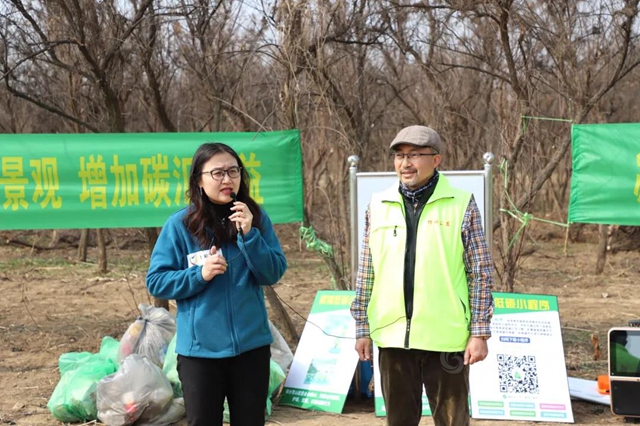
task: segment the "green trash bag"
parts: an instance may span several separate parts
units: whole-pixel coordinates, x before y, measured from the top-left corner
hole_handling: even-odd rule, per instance
[[[117,369],[117,365],[100,354],[91,354],[87,357],[84,353],[68,353],[60,356],[60,367],[64,366],[65,371],[49,400],[47,406],[55,419],[64,422],[75,422],[93,420],[97,419],[96,396],[97,382],[107,375],[114,373]]]
[[[282,369],[277,362],[276,363],[273,358],[270,361],[270,370],[269,391],[268,396],[269,394],[269,400],[274,397],[276,392],[284,381],[286,376]]]
[[[120,343],[117,340],[110,336],[106,336],[102,339],[100,348],[99,353],[105,357],[110,360],[119,368],[118,353]]]
[[[94,355],[88,352],[69,352],[61,355],[59,359],[59,367],[60,377],[64,376],[64,374],[68,372],[76,369],[85,363]]]
[[[173,391],[173,398],[179,398],[183,396],[181,384],[178,374],[177,369],[177,355],[175,351],[176,343],[176,338],[177,334],[174,335],[170,342],[166,352],[162,369],[171,384]]]

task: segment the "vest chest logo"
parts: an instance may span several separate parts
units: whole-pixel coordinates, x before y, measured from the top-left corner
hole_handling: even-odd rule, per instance
[[[432,219],[428,219],[424,221],[428,226],[432,226],[449,227],[451,226],[451,222],[450,220]]]

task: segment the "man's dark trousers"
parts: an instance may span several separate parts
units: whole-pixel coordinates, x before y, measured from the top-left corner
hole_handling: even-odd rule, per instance
[[[417,426],[420,421],[422,409],[422,385],[425,387],[435,426],[469,426],[469,418],[468,393],[469,393],[468,376],[469,367],[463,364],[463,352],[450,353],[392,348],[380,348],[378,365],[380,369],[383,395],[385,400],[388,426]]]

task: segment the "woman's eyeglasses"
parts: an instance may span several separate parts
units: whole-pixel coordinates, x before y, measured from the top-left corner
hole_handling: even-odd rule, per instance
[[[210,171],[203,171],[202,174],[210,174],[211,178],[218,181],[223,180],[225,175],[228,175],[230,179],[235,179],[239,177],[241,173],[241,167],[235,166],[225,170],[223,169],[214,169]]]

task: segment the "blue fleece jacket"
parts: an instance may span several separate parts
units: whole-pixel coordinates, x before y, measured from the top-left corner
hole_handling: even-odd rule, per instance
[[[173,214],[164,225],[152,253],[146,281],[150,294],[160,299],[174,299],[177,303],[177,330],[176,353],[185,356],[215,358],[231,357],[271,343],[273,339],[269,327],[262,286],[276,284],[288,266],[271,222],[266,213],[262,211],[261,231],[253,227],[244,237],[238,236],[237,242],[220,247],[228,264],[227,271],[206,282],[201,273],[202,266],[189,266],[187,258],[189,254],[198,252],[204,249],[185,227],[183,220],[187,212],[187,207]]]

